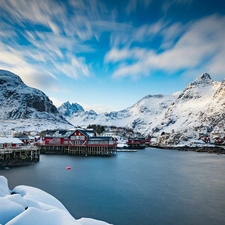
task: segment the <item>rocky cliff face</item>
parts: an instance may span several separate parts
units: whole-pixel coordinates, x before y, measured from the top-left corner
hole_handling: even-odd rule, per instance
[[[37,89],[32,88],[24,84],[20,77],[8,71],[0,70],[0,119],[3,120],[29,119],[44,119],[66,123],[68,123],[58,112],[57,108],[53,104],[51,100],[41,91]]]

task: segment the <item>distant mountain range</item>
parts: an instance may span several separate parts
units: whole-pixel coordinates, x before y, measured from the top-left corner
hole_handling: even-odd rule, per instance
[[[90,124],[94,124],[132,128],[135,132],[139,132],[146,135],[151,134],[160,134],[163,130],[164,132],[179,131],[184,131],[189,128],[198,130],[205,126],[211,132],[218,124],[223,127],[225,116],[225,80],[218,82],[212,80],[209,74],[205,73],[188,85],[183,91],[175,93],[171,95],[147,95],[132,106],[122,110],[97,114],[94,110],[85,111],[83,107],[76,103],[65,102],[57,109],[49,99],[42,91],[29,87],[23,83],[20,77],[8,71],[0,70],[0,119],[2,124],[4,120],[6,127],[8,122],[15,123],[19,120],[21,128],[26,128],[22,124],[28,121],[35,121],[35,126],[41,126],[41,128],[50,129],[52,128],[51,124],[54,124],[55,128],[79,126],[87,126]],[[29,125],[29,130],[34,127]]]
[[[74,104],[70,104],[69,102],[65,103],[60,107],[58,109],[61,114],[72,124],[82,126],[86,126],[90,124],[98,124],[105,125],[122,126],[131,128],[135,131],[146,135],[151,134],[158,134],[162,132],[180,131],[184,131],[190,128],[197,130],[204,127],[211,131],[220,123],[220,125],[224,123],[225,113],[225,80],[221,82],[217,82],[212,80],[209,74],[205,73],[188,85],[183,91],[175,93],[172,95],[150,95],[146,96],[132,106],[120,111],[114,112],[97,114],[93,110],[89,111],[85,111],[81,106],[77,104],[79,107],[73,111],[72,109]],[[69,112],[69,116],[64,113],[64,111]]]

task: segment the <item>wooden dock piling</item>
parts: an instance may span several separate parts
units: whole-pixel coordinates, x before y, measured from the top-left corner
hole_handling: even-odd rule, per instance
[[[8,148],[0,149],[0,167],[13,166],[18,166],[27,164],[32,163],[38,162],[40,159],[40,151],[37,147],[33,146],[22,146],[24,147],[16,148]]]

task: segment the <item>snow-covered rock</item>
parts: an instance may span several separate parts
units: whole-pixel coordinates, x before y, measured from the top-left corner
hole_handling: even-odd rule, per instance
[[[57,109],[53,104],[51,100],[41,91],[37,89],[28,86],[24,84],[20,77],[8,71],[0,70],[0,119],[2,120],[15,119],[13,120],[20,119],[45,119],[57,121],[67,123],[67,122],[59,113]]]
[[[4,131],[4,123],[8,125],[5,126],[9,129],[14,128],[18,128],[19,131],[19,125],[22,120],[21,126],[25,126],[26,128],[21,130],[32,130],[33,126],[36,126],[36,131],[38,127],[40,130],[46,129],[46,125],[50,124],[54,125],[58,125],[58,127],[73,127],[63,117],[58,111],[49,98],[41,91],[37,89],[29,87],[23,82],[19,76],[5,70],[0,70],[0,129]],[[42,124],[44,125],[42,129]]]
[[[6,178],[0,175],[0,189],[1,193],[0,198],[0,224],[11,225],[47,225],[45,224],[52,225],[109,225],[108,223],[101,221],[89,218],[85,218],[77,219],[73,218],[72,216],[64,206],[64,205],[51,195],[39,189],[33,187],[22,185],[16,186],[11,192],[8,187],[8,182]]]

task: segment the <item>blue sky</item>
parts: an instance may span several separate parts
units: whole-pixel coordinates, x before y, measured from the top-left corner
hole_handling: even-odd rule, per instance
[[[70,0],[66,1],[60,0],[0,0],[0,68],[13,72],[20,76],[27,85],[40,89],[49,96],[57,107],[65,101],[80,103],[87,110],[94,109],[97,113],[121,110],[132,105],[148,94],[169,94],[182,90],[192,81],[203,73],[208,72],[213,80],[220,81],[225,78],[225,4],[223,0],[99,0]]]

